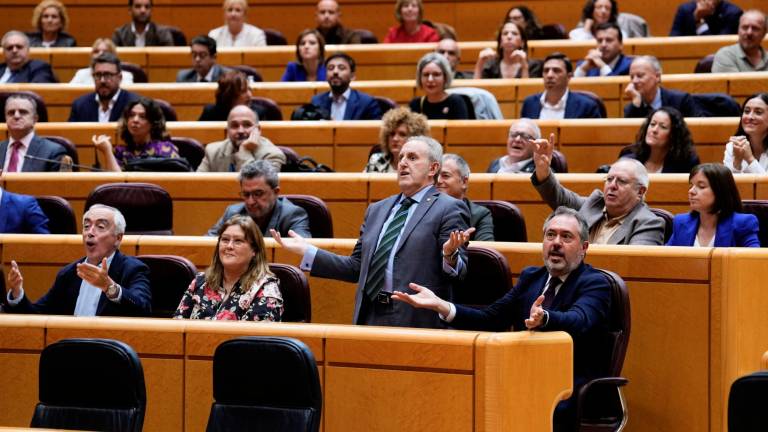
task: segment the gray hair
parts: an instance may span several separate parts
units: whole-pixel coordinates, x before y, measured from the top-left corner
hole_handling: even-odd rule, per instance
[[[622,157],[616,162],[612,166],[618,163],[629,163],[633,165],[635,178],[638,184],[648,189],[649,185],[649,178],[648,173],[646,168],[642,163],[635,159],[626,157]]]
[[[268,185],[273,189],[277,188],[279,185],[279,178],[278,173],[272,164],[264,160],[253,160],[242,166],[239,176],[239,182],[242,183],[243,181],[253,179],[259,177],[264,177]]]
[[[649,63],[657,74],[661,75],[663,72],[661,64],[658,59],[654,56],[650,55],[642,55],[640,56],[636,56],[633,62],[641,61],[645,61]]]
[[[10,30],[4,34],[0,43],[4,46],[8,38],[14,36],[19,36],[23,38],[27,47],[29,47],[30,43],[29,37],[24,33],[20,31],[16,30]]]
[[[468,164],[465,159],[460,156],[456,154],[451,153],[447,153],[443,155],[442,160],[443,165],[447,160],[452,160],[457,166],[459,173],[462,178],[468,178],[471,172]]]
[[[530,127],[534,132],[534,139],[541,139],[541,131],[539,127],[532,119],[523,117],[515,121],[510,125],[509,131],[516,125],[521,123],[526,125]]]
[[[7,97],[3,110],[5,112],[7,106],[9,102],[13,99],[18,99],[28,101],[32,106],[33,115],[37,115],[37,101],[33,97],[28,94],[24,93],[13,93]]]
[[[559,206],[545,220],[543,227],[543,232],[547,232],[550,222],[556,217],[566,215],[575,219],[579,225],[579,232],[580,242],[588,241],[589,229],[586,220],[579,214],[577,210],[563,206]]]
[[[83,214],[83,225],[85,221],[93,209],[103,209],[111,211],[113,215],[114,226],[115,224],[114,230],[115,234],[119,236],[125,233],[126,227],[126,221],[123,215],[117,208],[110,206],[102,204],[94,204]]]
[[[450,87],[453,77],[452,69],[446,57],[435,52],[431,52],[424,55],[419,61],[417,65],[416,78],[417,88],[422,89],[421,80],[421,75],[423,70],[428,64],[433,63],[437,65],[441,70],[444,76],[444,89]]]
[[[443,154],[443,149],[441,144],[433,138],[421,135],[419,136],[413,136],[408,138],[405,143],[416,141],[424,142],[428,147],[428,156],[429,162],[438,162],[440,165],[442,160]]]

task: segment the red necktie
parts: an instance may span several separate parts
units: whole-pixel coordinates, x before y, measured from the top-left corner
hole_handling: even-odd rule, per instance
[[[20,148],[22,145],[22,143],[17,141],[12,144],[12,151],[10,156],[9,163],[7,169],[8,172],[17,172],[18,168],[20,153]]]

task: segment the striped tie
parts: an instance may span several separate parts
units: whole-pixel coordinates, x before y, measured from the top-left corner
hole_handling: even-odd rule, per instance
[[[383,286],[388,259],[404,225],[408,215],[408,210],[415,201],[409,197],[402,201],[400,207],[388,226],[375,252],[370,266],[368,275],[364,289],[366,296],[373,301],[377,296]]]

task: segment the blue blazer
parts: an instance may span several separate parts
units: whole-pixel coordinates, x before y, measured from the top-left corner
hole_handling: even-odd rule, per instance
[[[598,104],[590,97],[570,91],[565,109],[564,118],[568,119],[583,118],[602,118]],[[540,100],[542,93],[538,93],[525,98],[520,117],[524,117],[534,119],[539,119],[542,108]]]
[[[625,54],[620,54],[619,59],[615,66],[612,70],[607,76],[614,76],[629,75],[629,69],[634,57],[623,55]],[[600,76],[598,68],[594,68],[589,70],[586,74],[587,77],[596,77]],[[583,60],[578,63],[580,66],[583,62]]]
[[[760,243],[758,238],[759,224],[755,214],[734,213],[729,216],[718,221],[714,243],[714,247],[760,247]],[[693,212],[676,215],[673,222],[673,233],[666,245],[672,246],[693,246],[699,226],[699,215]]]
[[[677,109],[682,113],[684,117],[694,117],[698,116],[698,110],[690,94],[685,92],[663,88],[660,89],[661,95],[661,105],[673,107]],[[635,107],[631,102],[624,106],[624,118],[645,118],[654,110],[650,105],[643,102],[640,107]]]
[[[303,66],[296,62],[289,62],[283,75],[280,81],[287,82],[296,82],[307,81],[307,75]],[[317,82],[326,81],[326,69],[324,64],[320,64],[318,68],[316,80]]]
[[[41,158],[58,161],[66,154],[65,148],[57,143],[39,137],[35,135],[32,140],[28,149],[27,155],[34,156]],[[59,163],[41,161],[29,159],[24,162],[21,172],[36,172],[59,171]],[[4,166],[9,140],[0,142],[0,167]]]
[[[368,94],[352,89],[346,104],[344,116],[343,120],[380,120],[382,117],[381,109],[375,99]],[[332,99],[329,91],[316,95],[312,98],[311,103],[325,109],[330,113],[331,111]]]
[[[95,93],[93,92],[79,97],[73,101],[68,122],[99,122],[98,116],[99,104],[95,99]],[[109,121],[112,122],[118,121],[122,115],[125,108],[128,103],[139,98],[137,94],[121,89],[120,93],[110,114]]]
[[[714,14],[704,19],[710,29],[703,35],[714,35],[737,34],[739,21],[742,11],[737,5],[724,0],[717,5]],[[696,1],[690,1],[680,5],[677,10],[669,36],[696,36],[696,22],[694,16],[696,5]]]
[[[40,60],[33,60],[28,61],[8,82],[11,83],[57,83],[59,82],[49,64]],[[0,77],[5,73],[7,67],[6,63],[0,64]]]
[[[33,196],[17,194],[2,190],[2,198],[0,201],[0,233],[45,234],[49,234],[48,223],[48,219]]]

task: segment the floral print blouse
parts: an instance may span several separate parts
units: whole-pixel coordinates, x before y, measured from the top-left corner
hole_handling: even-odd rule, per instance
[[[179,305],[173,316],[176,319],[237,320],[266,321],[281,321],[281,316],[283,312],[283,301],[279,286],[279,280],[273,276],[266,276],[255,283],[247,291],[242,292],[240,282],[236,283],[228,298],[223,286],[215,289],[208,286],[205,281],[205,275],[201,272],[196,276],[183,296]]]
[[[396,169],[392,166],[391,161],[391,156],[386,155],[382,152],[376,152],[371,155],[367,164],[363,172],[370,173],[389,173],[396,172]]]
[[[155,157],[166,158],[179,158],[180,156],[177,148],[172,142],[168,141],[156,140],[148,143],[144,146],[140,148],[130,149],[124,145],[116,146],[114,149],[114,154],[117,161],[121,168],[124,168],[128,161],[137,158]]]

